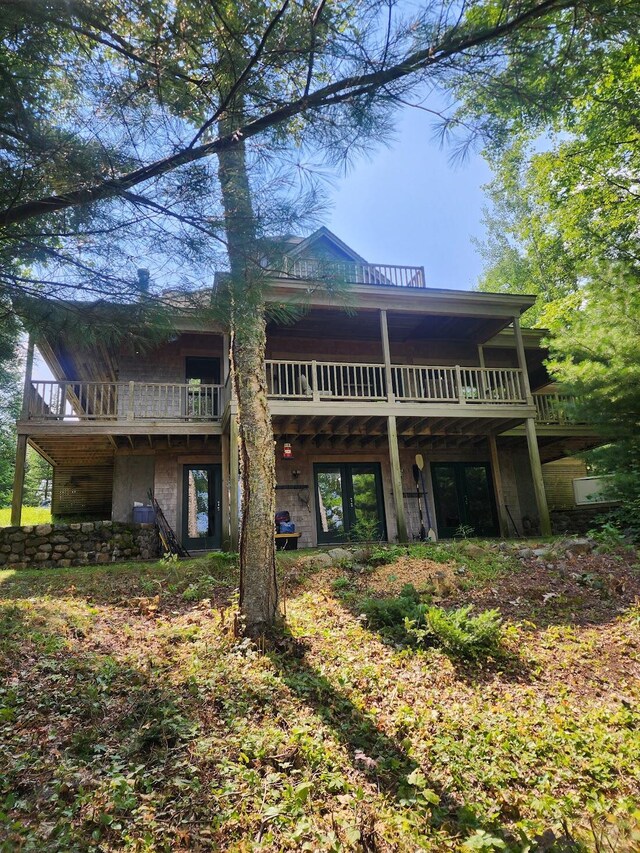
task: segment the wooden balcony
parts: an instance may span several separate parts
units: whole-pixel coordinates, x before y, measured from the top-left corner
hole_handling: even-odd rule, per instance
[[[308,360],[266,360],[268,397],[277,407],[277,402],[290,403],[302,413],[307,407],[319,412],[333,404],[368,404],[379,409],[380,404],[409,412],[424,404],[432,409],[452,406],[468,415],[482,408],[498,417],[509,408],[511,418],[515,407],[528,407],[520,370],[452,366],[390,365],[390,388],[385,365],[378,363],[345,363]],[[32,381],[23,422],[60,427],[90,423],[141,428],[155,424],[164,430],[169,423],[189,425],[191,432],[207,424],[221,424],[230,389],[220,385],[136,382],[106,383],[69,381]],[[553,392],[538,392],[533,395],[537,423],[545,427],[578,426],[569,413],[573,398]]]
[[[573,415],[572,408],[575,401],[574,397],[553,392],[535,392],[533,397],[536,408],[536,422],[541,425],[555,426],[572,425],[576,426],[585,424],[587,422],[579,420]]]
[[[173,383],[127,382],[119,383],[70,381],[32,381],[26,404],[26,420],[34,422],[76,423],[90,421],[126,422],[131,423],[158,422],[204,422],[221,421],[224,402],[224,388],[220,385]]]
[[[380,401],[400,403],[442,403],[458,405],[527,405],[521,370],[507,369],[397,365],[390,366],[390,388],[384,364],[322,362],[313,360],[301,361],[267,360],[267,385],[270,399],[276,400],[325,402],[334,401],[358,401],[363,402]]]
[[[413,288],[426,288],[424,267],[358,263],[354,262],[324,261],[317,259],[292,259],[285,256],[280,277],[317,281],[334,280],[348,283]]]

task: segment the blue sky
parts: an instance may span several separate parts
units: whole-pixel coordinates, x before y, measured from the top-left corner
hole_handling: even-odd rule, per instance
[[[333,197],[335,205],[326,222],[327,226],[352,248],[371,262],[424,266],[427,286],[466,289],[474,287],[482,268],[481,260],[470,238],[483,236],[482,210],[486,202],[482,187],[491,177],[490,170],[479,155],[471,155],[463,164],[450,164],[451,148],[442,148],[433,138],[433,119],[422,110],[406,109],[400,117],[395,139],[389,148],[378,147],[370,160],[358,160],[346,176],[336,181]]]

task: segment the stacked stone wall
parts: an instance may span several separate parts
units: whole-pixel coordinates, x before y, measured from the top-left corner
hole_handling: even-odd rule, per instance
[[[153,559],[159,555],[159,544],[157,531],[153,524],[128,524],[106,521],[0,528],[0,565],[4,568],[39,568],[62,567],[90,564],[104,564],[120,561]]]
[[[614,504],[605,504],[586,506],[578,506],[574,508],[562,510],[552,510],[550,514],[552,526],[552,531],[555,535],[574,534],[585,534],[590,530],[598,526],[598,520],[614,507]]]

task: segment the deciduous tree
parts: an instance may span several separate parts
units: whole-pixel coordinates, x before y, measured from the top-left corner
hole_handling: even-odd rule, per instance
[[[494,205],[487,218],[488,238],[482,250],[487,264],[480,285],[482,289],[538,293],[541,298],[529,322],[551,329],[552,372],[578,400],[578,413],[614,443],[598,457],[615,475],[612,492],[625,501],[627,518],[637,513],[640,502],[640,376],[638,372],[640,329],[640,132],[637,118],[640,107],[640,55],[636,35],[637,10],[629,10],[626,25],[613,37],[595,45],[585,44],[582,60],[570,73],[564,89],[553,91],[553,81],[542,71],[535,88],[547,97],[546,108],[533,116],[512,100],[509,105],[485,102],[493,120],[512,122],[510,139],[499,136],[487,152],[496,172],[489,190]]]

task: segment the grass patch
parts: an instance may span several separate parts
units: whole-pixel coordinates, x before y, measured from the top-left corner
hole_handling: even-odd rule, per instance
[[[51,509],[47,507],[32,507],[24,506],[22,510],[21,526],[30,525],[45,524],[51,522]],[[11,526],[11,507],[0,508],[0,527],[6,527]]]
[[[382,642],[334,592],[336,578],[345,577],[356,596],[374,575],[328,569],[305,573],[287,591],[288,642],[267,656],[234,639],[232,601],[238,578],[234,560],[218,555],[171,564],[156,563],[0,573],[0,850],[123,850],[163,853],[175,850],[443,851],[448,850],[636,850],[639,842],[640,736],[640,622],[632,591],[612,601],[607,619],[582,627],[572,621],[535,628],[527,619],[507,621],[502,640],[511,655],[509,668],[474,659],[460,667],[437,646],[409,651]],[[513,600],[528,574],[507,568],[498,576]],[[436,629],[453,647],[459,630],[469,631],[469,614]],[[496,581],[483,586],[479,573],[466,580],[470,597],[488,595]],[[404,554],[374,571],[389,576],[417,557]],[[615,574],[631,586],[634,572],[616,562]],[[598,589],[579,587],[603,606]],[[295,567],[295,556],[288,555],[280,566]],[[448,556],[433,565],[447,568],[452,558]],[[470,576],[474,564],[460,553]]]

